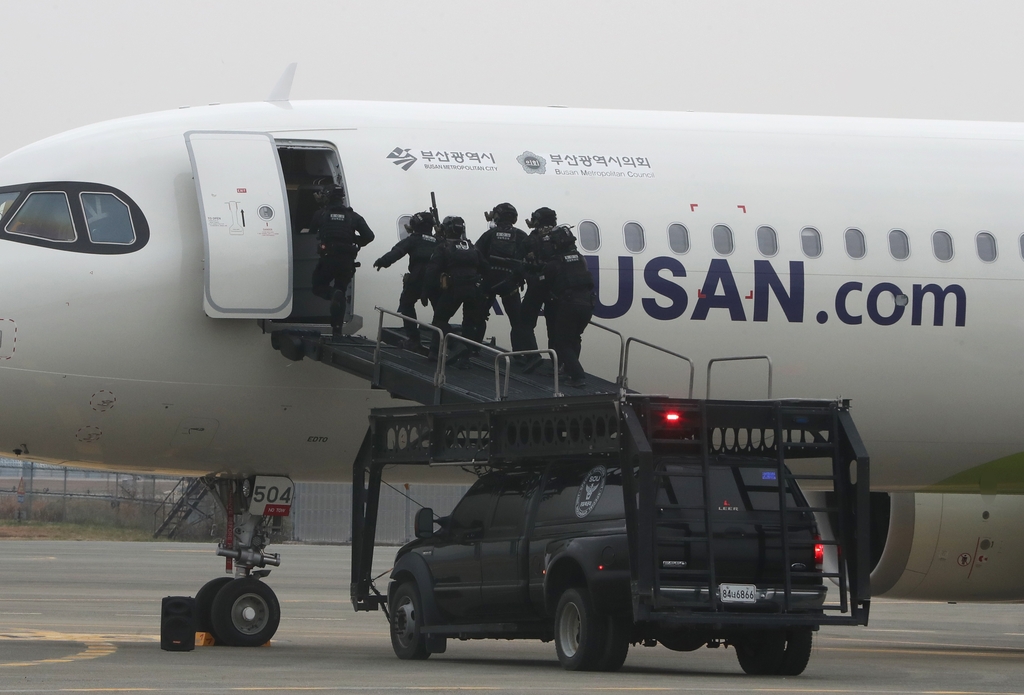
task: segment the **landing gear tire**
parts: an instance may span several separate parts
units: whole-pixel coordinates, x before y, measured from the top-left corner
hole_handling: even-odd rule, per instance
[[[562,595],[556,608],[554,626],[554,639],[558,658],[563,668],[572,671],[587,671],[598,670],[601,666],[601,661],[605,654],[608,631],[608,617],[596,614],[588,589],[582,588],[569,588]]]
[[[621,668],[627,656],[630,645],[631,622],[627,619],[619,616],[609,616],[605,649],[599,667],[600,671],[615,672]]]
[[[390,603],[391,631],[391,640],[394,652],[401,660],[426,660],[429,656],[426,645],[426,636],[421,633],[422,617],[420,596],[415,583],[408,581],[401,584],[396,590]]]
[[[782,631],[762,631],[751,633],[735,643],[735,647],[739,663],[744,672],[750,675],[773,675],[778,674],[786,649],[786,633]]]
[[[811,654],[813,631],[809,629],[794,629],[786,632],[786,647],[779,671],[779,675],[792,676],[800,675],[806,668]]]
[[[247,577],[233,580],[225,584],[216,595],[212,603],[211,620],[214,632],[218,640],[229,646],[259,646],[269,641],[278,629],[281,615],[280,606],[275,594],[268,586],[254,577]]]
[[[225,576],[216,578],[206,583],[197,593],[195,597],[197,631],[211,633],[218,641],[222,641],[217,635],[213,627],[212,616],[212,606],[217,593],[227,584],[234,580],[231,576]]]

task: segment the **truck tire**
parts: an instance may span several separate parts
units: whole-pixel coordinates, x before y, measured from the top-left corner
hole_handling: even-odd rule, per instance
[[[599,666],[600,671],[615,672],[621,668],[627,656],[630,645],[631,630],[632,626],[631,620],[620,616],[609,616],[604,654]]]
[[[799,675],[805,670],[811,654],[813,631],[809,629],[796,629],[787,631],[786,636],[787,640],[785,652],[778,672],[780,675],[793,676]]]
[[[568,589],[561,595],[555,612],[554,631],[554,640],[559,661],[565,670],[578,671],[590,671],[598,669],[605,654],[608,629],[608,617],[599,616],[595,610],[588,590],[582,586]]]
[[[744,672],[750,675],[774,675],[779,673],[785,653],[786,645],[786,634],[782,631],[757,631],[745,636],[734,643],[739,663]]]
[[[412,581],[405,581],[395,591],[389,607],[391,619],[390,623],[391,641],[395,655],[404,660],[423,660],[428,658],[426,636],[421,633],[422,621],[421,601],[416,584]]]

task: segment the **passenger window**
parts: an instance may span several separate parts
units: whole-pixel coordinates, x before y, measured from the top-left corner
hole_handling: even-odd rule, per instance
[[[644,229],[639,223],[633,222],[627,222],[623,229],[625,245],[628,250],[633,253],[638,253],[644,250],[645,244]]]
[[[937,260],[945,262],[951,260],[954,254],[952,237],[947,232],[939,230],[933,233],[932,238],[933,252]]]
[[[470,489],[452,512],[448,527],[452,531],[464,531],[472,529],[482,529],[486,519],[493,507],[494,497],[501,480],[501,476],[492,475],[480,479]]]
[[[822,252],[822,244],[820,232],[816,229],[812,227],[804,227],[800,233],[801,245],[803,253],[810,258],[816,258],[820,256]]]
[[[128,206],[111,193],[82,193],[80,196],[86,220],[87,231],[92,242],[108,244],[130,244],[134,242],[136,237]]]
[[[20,192],[14,191],[10,192],[0,193],[0,218],[7,212],[8,212],[20,194]]]
[[[412,217],[411,215],[403,215],[398,218],[397,226],[398,230],[398,237],[401,241],[410,235],[405,225],[411,221]]]
[[[1019,244],[1021,256],[1022,260],[1024,260],[1024,234],[1022,234],[1019,238]]]
[[[8,233],[61,242],[73,242],[77,238],[66,194],[62,192],[34,192],[29,195],[5,229]]]
[[[977,250],[979,258],[985,262],[993,262],[997,256],[997,249],[995,237],[990,233],[982,231],[978,233],[976,240]]]
[[[721,255],[728,255],[732,253],[734,249],[734,243],[732,230],[727,225],[715,225],[712,230],[713,240],[713,244],[715,251]]]
[[[677,254],[684,254],[688,252],[690,248],[690,243],[688,230],[684,225],[677,223],[673,223],[668,228],[668,235],[670,247],[673,252]]]
[[[866,254],[866,242],[864,234],[861,230],[855,228],[851,228],[846,230],[844,235],[845,239],[845,245],[847,253],[852,259],[862,259]]]
[[[523,521],[526,515],[526,506],[535,484],[536,476],[532,474],[509,474],[494,505],[494,514],[488,530],[488,537],[507,537],[516,536],[521,533]]]
[[[580,245],[583,250],[590,252],[596,251],[600,248],[601,242],[599,226],[595,222],[588,220],[580,221],[578,228]]]
[[[776,255],[778,251],[778,244],[776,231],[771,226],[759,226],[756,231],[756,235],[758,250],[763,256],[770,257]]]
[[[910,248],[909,239],[907,235],[904,231],[897,229],[889,231],[888,239],[890,252],[894,259],[899,260],[904,260],[908,258],[910,254]]]

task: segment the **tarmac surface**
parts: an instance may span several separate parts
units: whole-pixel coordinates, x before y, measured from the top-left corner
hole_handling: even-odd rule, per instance
[[[1024,693],[1024,605],[917,603],[879,599],[873,603],[871,624],[866,628],[824,628],[816,635],[814,652],[806,672],[797,678],[744,676],[731,648],[678,653],[662,648],[633,648],[619,673],[568,673],[559,667],[552,644],[524,641],[449,641],[448,652],[421,662],[401,662],[393,654],[382,613],[354,613],[348,598],[349,554],[348,547],[287,545],[270,548],[282,554],[283,565],[267,579],[283,604],[282,624],[270,647],[247,649],[204,647],[185,653],[162,652],[159,647],[159,602],[165,595],[193,595],[205,581],[219,575],[224,561],[214,556],[214,544],[23,541],[0,541],[0,694],[79,692],[106,693],[349,692],[383,693],[480,691],[503,693],[580,693],[665,691],[711,693],[887,693],[912,694]],[[379,572],[389,569],[394,549],[377,549]]]

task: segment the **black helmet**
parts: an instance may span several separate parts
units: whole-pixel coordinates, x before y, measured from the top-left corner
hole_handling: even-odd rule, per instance
[[[551,226],[557,225],[557,218],[555,210],[545,207],[541,207],[534,211],[531,216],[526,222],[529,227],[533,228]]]
[[[550,232],[550,239],[555,248],[559,250],[564,250],[575,246],[576,238],[571,231],[571,227],[566,225],[559,225]]]
[[[465,234],[466,229],[464,219],[458,216],[446,216],[441,224],[441,231],[443,236],[448,239],[461,239]]]
[[[322,177],[314,181],[313,186],[313,191],[314,201],[321,206],[333,203],[340,203],[344,202],[345,196],[345,189],[340,185],[336,184],[333,178],[327,177]]]
[[[515,223],[518,219],[518,213],[515,207],[509,203],[502,203],[497,205],[490,211],[484,213],[485,219],[494,222],[498,225],[510,225]]]
[[[431,212],[423,211],[414,214],[404,226],[407,231],[413,234],[430,235],[433,225],[433,218]]]

